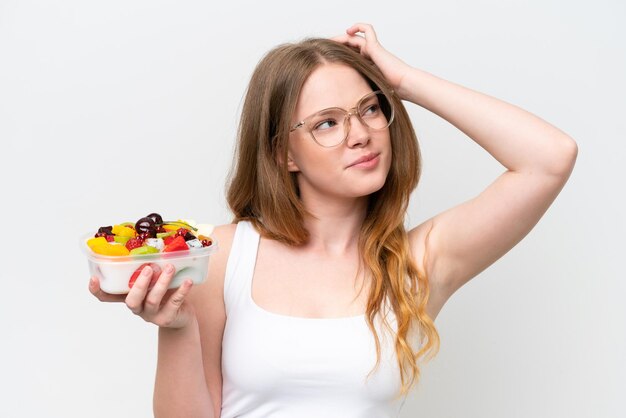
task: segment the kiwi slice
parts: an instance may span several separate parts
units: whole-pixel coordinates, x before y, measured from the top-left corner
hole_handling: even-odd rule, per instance
[[[131,237],[121,236],[114,235],[114,241],[118,243],[124,244],[125,245]]]
[[[135,248],[130,251],[131,256],[132,255],[137,255],[148,254],[157,253],[160,251],[156,248],[151,246],[147,246],[143,245],[145,246]]]

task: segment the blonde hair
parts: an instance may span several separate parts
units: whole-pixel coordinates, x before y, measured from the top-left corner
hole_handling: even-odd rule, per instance
[[[326,39],[307,39],[298,43],[281,45],[273,49],[260,61],[251,78],[244,102],[239,128],[235,164],[228,181],[227,200],[234,215],[234,222],[250,220],[263,236],[294,246],[305,244],[310,236],[302,221],[309,215],[299,198],[296,174],[288,172],[286,165],[290,124],[302,86],[313,70],[326,63],[340,63],[355,69],[370,85],[373,90],[382,90],[390,99],[395,110],[395,118],[389,128],[392,147],[392,163],[384,186],[370,196],[366,217],[360,230],[359,249],[363,264],[371,276],[372,284],[367,304],[366,319],[376,343],[377,361],[373,371],[380,365],[380,342],[374,321],[384,302],[388,300],[396,318],[395,350],[401,377],[401,395],[406,394],[419,379],[420,371],[418,361],[422,358],[431,358],[439,349],[439,337],[433,322],[426,312],[429,293],[429,282],[412,261],[407,232],[403,223],[411,193],[418,184],[421,169],[420,154],[416,136],[407,112],[399,98],[393,93],[379,69],[353,49],[342,44]],[[410,341],[419,341],[419,348],[415,352]],[[387,319],[383,318],[385,328],[392,331]]]

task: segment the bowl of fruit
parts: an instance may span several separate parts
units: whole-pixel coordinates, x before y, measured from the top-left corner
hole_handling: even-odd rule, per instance
[[[164,221],[159,213],[152,213],[134,222],[124,222],[108,226],[101,226],[95,233],[91,232],[80,238],[80,246],[87,257],[91,275],[99,278],[101,290],[113,294],[125,294],[129,292],[143,268],[150,265],[155,271],[162,270],[166,264],[172,264],[176,272],[168,288],[177,288],[187,279],[191,279],[193,283],[200,283],[207,279],[209,256],[217,250],[217,243],[210,237],[214,226],[207,224],[198,224],[190,220]]]

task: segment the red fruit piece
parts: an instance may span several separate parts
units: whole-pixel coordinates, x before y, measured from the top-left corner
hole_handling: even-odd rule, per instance
[[[175,251],[188,250],[188,246],[185,241],[184,237],[180,236],[176,236],[169,244],[167,244],[163,250],[163,252],[171,252]]]
[[[107,242],[114,242],[114,235],[106,235],[106,238]]]
[[[151,265],[148,263],[144,263],[136,270],[135,271],[130,278],[129,282],[128,284],[129,288],[132,288],[144,267],[149,266]],[[158,279],[158,275],[153,273],[153,277],[152,277],[150,282],[149,287],[150,288],[155,284]]]
[[[142,232],[137,235],[137,238],[139,238],[143,240],[145,240],[148,238],[156,238],[156,234],[153,235],[155,236],[151,236],[154,234],[152,234],[149,232]]]
[[[135,248],[137,248],[143,246],[143,239],[139,238],[132,238],[128,240],[125,245],[128,250],[130,251]]]
[[[207,247],[211,245],[212,243],[212,241],[207,239],[203,239],[201,242],[203,246],[203,247]]]
[[[168,236],[163,239],[164,243],[166,246],[170,244],[175,238],[175,236]]]
[[[175,236],[180,236],[184,237],[186,234],[190,232],[190,231],[185,228],[179,228],[176,232]]]

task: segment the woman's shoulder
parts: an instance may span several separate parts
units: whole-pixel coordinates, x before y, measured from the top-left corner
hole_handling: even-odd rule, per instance
[[[220,295],[223,289],[227,262],[235,233],[237,224],[223,224],[215,227],[211,234],[211,238],[215,241],[217,250],[211,254],[209,260],[208,277],[203,283],[195,287],[190,294],[190,299],[197,301],[204,300],[208,297],[216,297],[216,295]]]
[[[237,223],[228,223],[226,224],[218,225],[214,228],[213,232],[216,236],[219,235],[224,237],[233,236],[235,232],[237,227]]]
[[[228,224],[217,225],[213,230],[212,237],[217,243],[218,250],[215,254],[216,258],[223,258],[217,255],[225,253],[229,253],[231,248],[234,237],[237,227],[237,223],[230,223]]]
[[[211,269],[215,267],[219,271],[224,270],[231,251],[232,246],[238,226],[238,223],[229,223],[216,226],[210,236],[217,242],[217,251],[211,257]],[[248,221],[240,221],[243,222],[250,222]]]

